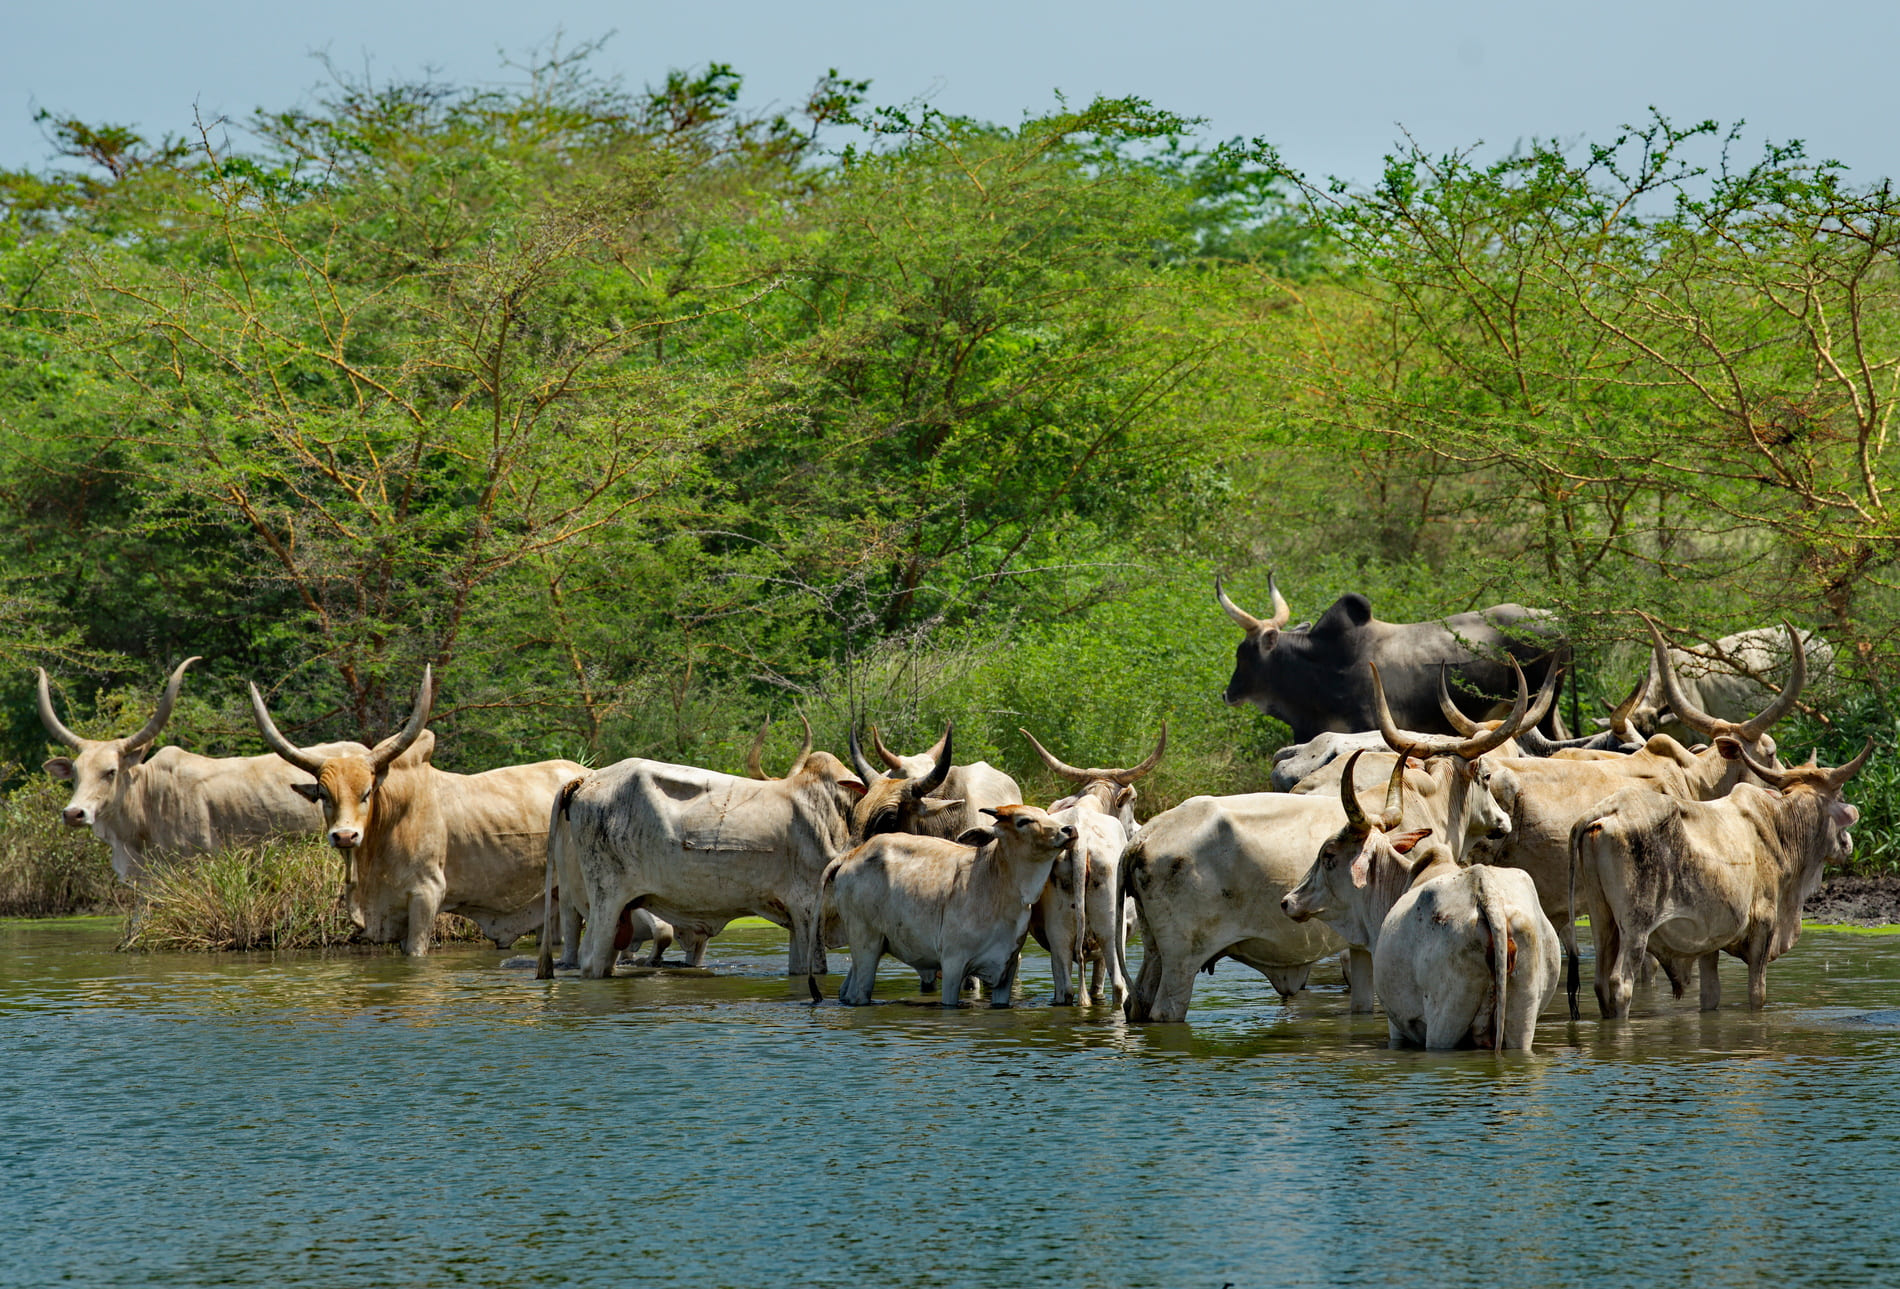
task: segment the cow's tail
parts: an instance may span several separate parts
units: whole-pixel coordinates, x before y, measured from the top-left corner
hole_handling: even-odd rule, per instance
[[[1088,924],[1087,913],[1087,890],[1090,871],[1089,854],[1079,835],[1072,846],[1072,859],[1074,879],[1074,895],[1073,908],[1075,935],[1073,953],[1077,974],[1077,993],[1086,995],[1087,949]]]
[[[1487,869],[1485,865],[1476,865],[1470,870],[1476,880],[1480,916],[1485,920],[1495,997],[1493,1019],[1493,1051],[1504,1051],[1507,1032],[1508,989],[1511,965],[1514,955],[1509,923],[1509,906],[1485,880]]]
[[[552,979],[554,974],[553,943],[556,926],[555,893],[557,872],[564,863],[568,852],[570,823],[569,816],[573,795],[585,780],[586,776],[578,776],[564,785],[552,801],[547,837],[544,882],[544,915],[540,933],[536,979]],[[578,946],[563,946],[571,955]],[[565,897],[571,901],[576,893],[570,890]]]
[[[1138,924],[1146,928],[1146,921],[1138,886],[1134,879],[1135,870],[1145,861],[1144,839],[1139,832],[1124,849],[1118,867],[1116,910],[1118,924],[1124,916],[1128,902],[1132,899],[1136,907]],[[1131,981],[1121,1006],[1124,1016],[1130,1022],[1148,1019],[1137,982]],[[1151,959],[1157,954],[1152,935],[1144,933],[1143,950],[1143,977],[1150,976]],[[1117,952],[1124,960],[1123,976],[1126,980],[1125,949],[1118,945]]]
[[[1566,965],[1566,988],[1569,1017],[1573,1022],[1580,1019],[1578,1000],[1580,989],[1580,970],[1576,934],[1576,900],[1583,834],[1582,830],[1596,821],[1587,817],[1574,823],[1568,841],[1568,888],[1564,942]],[[1601,931],[1593,925],[1593,937],[1600,948],[1603,942]]]

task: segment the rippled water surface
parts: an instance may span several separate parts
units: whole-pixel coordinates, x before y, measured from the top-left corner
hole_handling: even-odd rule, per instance
[[[382,955],[142,956],[115,954],[110,923],[0,923],[0,1040],[8,1088],[0,1100],[0,1283],[332,1285],[664,1282],[682,1285],[1252,1285],[1869,1284],[1896,1276],[1889,1231],[1900,1207],[1900,940],[1811,931],[1770,973],[1770,1009],[1750,1015],[1740,963],[1725,963],[1722,1012],[1642,991],[1629,1024],[1545,1019],[1534,1056],[1387,1052],[1382,1018],[1349,1016],[1336,971],[1284,1006],[1261,978],[1229,961],[1201,980],[1187,1026],[1123,1027],[1110,1009],[1050,1009],[1046,959],[1025,963],[1026,988],[1015,1010],[907,1006],[916,977],[889,965],[876,1008],[812,1007],[786,987],[782,932],[734,931],[713,944],[713,974],[537,982],[493,951],[455,948],[418,964]]]

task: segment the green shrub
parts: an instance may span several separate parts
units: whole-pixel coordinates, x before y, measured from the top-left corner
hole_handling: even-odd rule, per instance
[[[1875,740],[1875,751],[1860,773],[1847,786],[1843,795],[1862,812],[1860,821],[1852,831],[1855,852],[1845,871],[1859,873],[1900,873],[1900,756],[1900,721],[1870,688],[1845,689],[1828,713],[1830,724],[1804,714],[1774,731],[1784,763],[1799,763],[1812,749],[1823,766],[1838,766],[1857,756],[1870,736]]]
[[[28,775],[21,786],[0,800],[0,917],[43,917],[119,911],[130,906],[130,890],[120,883],[110,864],[110,849],[87,830],[67,827],[58,818],[68,798],[68,786],[37,773]],[[0,778],[17,777],[18,766],[0,766]]]

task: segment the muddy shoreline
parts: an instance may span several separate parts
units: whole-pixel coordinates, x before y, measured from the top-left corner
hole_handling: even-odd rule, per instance
[[[1834,874],[1826,878],[1822,885],[1803,907],[1803,920],[1829,924],[1876,925],[1900,923],[1900,874],[1862,875]]]

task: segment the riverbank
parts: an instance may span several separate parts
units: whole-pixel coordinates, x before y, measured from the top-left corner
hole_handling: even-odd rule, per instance
[[[1874,926],[1900,923],[1900,874],[1855,875],[1835,874],[1826,878],[1816,892],[1803,906],[1803,922],[1850,926]]]

